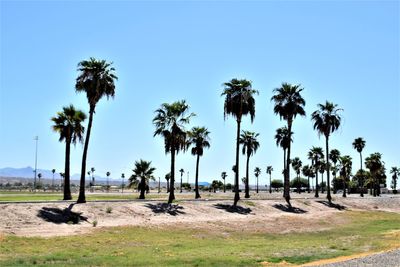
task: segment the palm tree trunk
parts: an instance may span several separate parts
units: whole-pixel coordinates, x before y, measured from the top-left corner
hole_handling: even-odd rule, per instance
[[[331,195],[330,184],[330,172],[329,155],[329,139],[330,138],[326,137],[326,161],[327,181],[327,198],[329,202],[330,204],[332,199]]]
[[[141,178],[140,187],[140,194],[139,199],[145,199],[145,191],[146,187],[145,189],[146,185],[145,180],[144,178]]]
[[[321,193],[324,193],[324,184],[323,186],[324,182],[324,173],[321,173],[321,186],[322,184],[321,189]]]
[[[292,119],[288,119],[288,138],[289,142],[287,152],[287,156],[285,174],[286,174],[284,188],[284,193],[285,199],[289,206],[290,207],[291,207],[290,198],[290,163],[291,142],[291,135],[292,123]]]
[[[236,154],[235,173],[235,186],[234,184],[235,191],[234,202],[233,206],[235,207],[237,206],[237,202],[240,200],[239,191],[239,147],[240,129],[240,124],[241,122],[239,117],[237,120],[237,127],[236,146]]]
[[[227,178],[224,178],[224,189],[223,187],[224,193],[226,193],[225,179]]]
[[[283,182],[284,180],[284,187],[285,189],[286,179],[286,173],[285,175],[286,169],[286,149],[284,149],[284,161],[283,159],[284,166],[283,173],[284,177]],[[283,196],[285,199],[285,190],[284,188]]]
[[[69,137],[67,140],[66,138],[66,143],[65,162],[65,171],[64,190],[64,195],[63,200],[70,200],[72,199],[70,187],[70,146],[71,140]],[[54,178],[54,173],[53,176]]]
[[[200,157],[201,156],[197,155],[196,165],[196,169],[195,184],[195,197],[196,199],[201,198],[200,193],[199,195],[198,179],[199,165],[199,161]]]
[[[307,188],[308,193],[310,193],[310,178],[308,175],[308,179]]]
[[[346,197],[346,178],[344,175],[343,180],[343,195],[341,196]]]
[[[170,191],[168,203],[171,204],[175,198],[174,192],[175,174],[175,148],[172,148],[171,151],[171,170],[170,187]]]
[[[249,191],[249,163],[250,155],[247,155],[246,168],[246,175],[245,192],[245,198],[250,198]]]
[[[88,128],[87,129],[84,147],[82,159],[81,175],[80,180],[80,185],[79,194],[78,198],[77,203],[86,203],[85,192],[85,184],[86,168],[86,164],[87,154],[90,137],[94,112],[94,107],[90,107],[89,116]]]
[[[256,191],[257,195],[259,192],[259,183],[258,176],[256,176],[257,180]]]
[[[269,180],[270,183],[270,187],[269,190],[270,194],[272,194],[271,181],[271,172],[269,175],[270,180],[269,178],[270,182]]]
[[[298,172],[297,176],[297,180],[298,186],[297,185],[298,194],[301,194],[301,188],[300,179],[300,175]]]

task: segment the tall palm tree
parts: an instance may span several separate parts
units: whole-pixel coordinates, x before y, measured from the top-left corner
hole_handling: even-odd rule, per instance
[[[77,203],[86,203],[85,192],[86,160],[94,114],[96,106],[100,99],[106,96],[107,98],[115,96],[115,82],[118,78],[115,74],[115,70],[111,65],[113,64],[103,60],[98,60],[91,57],[90,59],[81,61],[78,65],[79,76],[77,78],[75,87],[77,92],[85,92],[89,105],[89,120],[86,135],[82,159],[82,163],[79,195]]]
[[[54,186],[55,188],[54,181],[54,177],[56,170],[54,169],[52,169],[52,190],[54,193]]]
[[[308,165],[306,165],[302,167],[302,171],[303,175],[307,177],[308,178],[307,189],[308,193],[310,193],[310,177],[313,177],[314,173],[313,175],[313,171],[312,168]]]
[[[83,136],[85,130],[82,124],[86,118],[86,115],[83,111],[75,109],[76,108],[72,105],[64,107],[62,112],[58,112],[56,116],[51,118],[51,120],[54,124],[52,126],[53,131],[57,132],[60,136],[59,140],[60,142],[65,141],[66,146],[65,153],[65,160],[64,183],[64,193],[63,200],[70,200],[72,199],[70,187],[70,146],[72,142],[75,146],[77,142],[82,142]]]
[[[140,159],[140,161],[135,161],[135,168],[133,169],[133,173],[131,177],[129,179],[130,182],[129,187],[130,187],[138,183],[138,187],[140,191],[140,194],[139,199],[145,199],[145,194],[146,188],[148,185],[149,180],[155,180],[155,178],[153,174],[156,169],[155,168],[151,166],[151,161],[147,161]]]
[[[191,118],[196,115],[193,113],[187,114],[189,110],[189,107],[184,100],[178,101],[171,104],[166,103],[162,104],[160,108],[155,111],[156,115],[153,120],[156,129],[153,136],[161,135],[164,139],[165,147],[165,153],[171,153],[171,168],[170,172],[171,176],[170,181],[170,191],[168,203],[172,203],[175,198],[174,192],[175,174],[175,160],[176,154],[186,149],[186,143],[187,135],[184,126],[189,123]]]
[[[201,197],[199,193],[198,179],[199,175],[199,162],[200,158],[203,154],[205,148],[209,148],[210,146],[209,140],[210,141],[209,135],[210,133],[207,128],[203,127],[193,127],[188,133],[189,141],[188,139],[187,145],[188,147],[192,146],[192,147],[191,151],[192,155],[197,156],[196,163],[195,187],[195,198],[197,199]]]
[[[312,165],[311,165],[314,172],[316,178],[315,185],[315,197],[318,198],[319,196],[319,191],[318,176],[318,172],[320,164],[321,158],[322,160],[324,156],[323,151],[321,147],[315,147],[313,146],[308,153],[308,160],[309,158],[312,162]]]
[[[283,163],[284,167],[283,171],[284,170],[286,169],[286,152],[289,146],[289,143],[293,142],[292,138],[290,139],[289,140],[289,135],[288,128],[285,126],[277,129],[276,130],[275,138],[276,142],[276,145],[281,147],[283,149],[284,155]],[[293,135],[293,132],[290,134]]]
[[[224,184],[224,194],[226,192],[226,188],[225,183],[226,177],[228,176],[226,172],[222,172],[221,175],[222,180],[223,178]]]
[[[301,95],[302,88],[298,85],[293,85],[286,83],[282,83],[281,87],[274,89],[275,95],[270,99],[275,102],[274,113],[279,115],[280,119],[284,119],[287,123],[288,135],[288,140],[292,140],[292,128],[293,122],[297,115],[303,116],[307,115],[304,109],[305,101]],[[290,141],[287,150],[286,161],[286,165],[284,171],[284,197],[289,206],[291,206],[290,201],[290,170],[289,172],[290,164],[291,143]]]
[[[270,181],[269,186],[269,191],[271,195],[272,193],[271,180],[271,176],[273,169],[273,167],[271,166],[267,166],[266,171],[266,172],[269,176],[269,183]]]
[[[391,174],[393,174],[392,177],[392,184],[391,186],[393,190],[393,194],[397,194],[397,181],[398,177],[400,174],[400,168],[398,167],[392,167],[390,171]]]
[[[366,166],[370,171],[373,181],[373,189],[374,187],[373,194],[375,196],[379,196],[380,194],[380,183],[383,178],[385,178],[385,168],[384,163],[381,158],[382,154],[377,152],[370,155],[370,156],[365,159],[365,164]]]
[[[344,156],[342,156],[339,158],[341,166],[340,167],[340,174],[343,180],[343,197],[346,197],[346,192],[347,182],[350,178],[352,167],[352,159],[350,156],[346,155]]]
[[[325,137],[326,155],[326,159],[327,185],[327,198],[330,203],[332,198],[330,191],[330,175],[329,152],[329,138],[331,134],[337,130],[340,126],[341,120],[341,115],[338,113],[343,110],[337,107],[339,106],[330,102],[326,101],[326,104],[318,104],[318,109],[312,113],[312,121],[315,121],[313,126],[315,130],[317,130],[319,135],[323,134]]]
[[[180,184],[180,193],[182,193],[182,180],[184,172],[185,172],[183,168],[182,167],[179,171],[181,175]]]
[[[297,190],[299,194],[301,193],[300,182],[300,176],[302,164],[302,162],[299,157],[295,157],[291,162],[293,170],[296,172],[297,177]]]
[[[336,175],[338,170],[337,165],[338,160],[339,162],[340,155],[340,151],[336,149],[332,149],[329,154],[329,159],[333,162],[334,166],[332,170],[332,173],[334,177],[333,179],[336,181]],[[336,189],[334,186],[334,192],[336,195]],[[334,183],[335,185],[335,182]]]
[[[252,83],[249,81],[244,79],[240,80],[235,78],[230,81],[223,84],[224,90],[221,96],[225,96],[224,107],[224,116],[225,120],[228,115],[233,116],[236,120],[237,124],[236,143],[235,178],[235,183],[234,188],[235,193],[233,206],[237,207],[237,203],[240,199],[239,192],[239,151],[240,129],[242,117],[246,115],[250,115],[251,122],[253,122],[255,115],[255,102],[254,95],[258,94],[258,90],[252,89]]]
[[[360,155],[360,167],[361,173],[363,173],[362,158],[362,152],[365,146],[366,142],[362,137],[359,137],[355,139],[352,144],[354,149],[358,150],[357,151]],[[362,174],[359,182],[360,192],[360,196],[363,197],[364,178]]]
[[[110,173],[108,170],[106,173],[107,178],[107,182],[106,187],[107,192],[109,192],[109,187],[110,189],[109,183],[109,179]]]
[[[249,160],[252,155],[256,153],[256,152],[259,147],[259,143],[256,138],[260,135],[256,133],[248,131],[242,131],[242,133],[240,136],[239,142],[242,146],[242,153],[243,155],[247,155],[246,166],[246,173],[245,194],[245,198],[250,198],[249,191]]]
[[[261,169],[259,167],[255,167],[254,172],[254,173],[256,177],[257,182],[256,185],[256,193],[259,193],[259,179],[258,181],[259,176],[261,173]]]

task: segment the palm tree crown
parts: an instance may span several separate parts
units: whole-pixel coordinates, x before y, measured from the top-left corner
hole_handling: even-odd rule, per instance
[[[289,133],[288,128],[286,126],[276,129],[275,139],[276,141],[276,145],[281,147],[281,148],[285,150],[286,149],[290,146],[288,145],[293,142],[293,139],[290,137],[294,134],[293,133],[292,131],[289,136]]]
[[[59,142],[66,141],[70,142],[75,145],[77,141],[81,142],[83,141],[84,127],[82,124],[87,117],[85,113],[80,110],[76,110],[74,106],[72,105],[67,107],[63,107],[63,112],[58,112],[56,117],[52,117],[51,119],[54,123],[52,129],[60,135]]]
[[[270,99],[275,102],[274,113],[280,116],[280,118],[286,120],[290,120],[294,119],[297,115],[304,116],[306,115],[304,108],[305,104],[305,100],[303,98],[300,93],[304,89],[299,87],[301,85],[292,85],[288,83],[282,83],[282,87],[274,89],[275,95]]]
[[[338,112],[343,110],[336,107],[339,105],[326,101],[325,105],[321,104],[318,104],[319,109],[312,113],[312,119],[314,122],[313,128],[317,130],[319,134],[324,134],[327,138],[332,133],[337,130],[340,126],[341,121],[341,117]]]
[[[256,133],[248,131],[242,131],[242,133],[239,140],[240,144],[241,144],[243,145],[242,149],[242,153],[243,155],[247,154],[247,156],[251,156],[256,153],[256,152],[259,147],[259,141],[258,143],[257,138],[259,135],[260,134]]]
[[[155,178],[153,174],[156,169],[155,168],[151,166],[151,161],[147,161],[140,159],[140,161],[135,161],[135,168],[133,169],[133,173],[129,179],[130,185],[129,183],[129,187],[133,186],[139,182],[140,195],[139,199],[144,199],[145,197],[144,193],[146,189],[146,186],[149,180],[155,180]]]
[[[358,153],[361,153],[365,146],[366,142],[362,137],[357,137],[359,138],[356,138],[352,144],[354,149],[356,149]]]
[[[207,128],[203,127],[193,127],[188,133],[188,140],[187,145],[188,147],[192,146],[192,147],[191,151],[192,155],[197,155],[202,156],[203,154],[204,148],[209,148],[210,146],[210,140],[209,135],[210,133]]]
[[[91,109],[95,110],[94,109],[97,103],[103,96],[110,97],[114,97],[115,93],[115,80],[118,80],[118,77],[116,76],[114,67],[112,67],[112,62],[110,63],[104,60],[98,60],[92,57],[88,60],[81,61],[78,65],[78,69],[81,73],[76,80],[76,92],[85,92]]]
[[[329,154],[329,159],[335,164],[337,163],[340,157],[340,155],[341,155],[339,150],[337,149],[332,149]]]

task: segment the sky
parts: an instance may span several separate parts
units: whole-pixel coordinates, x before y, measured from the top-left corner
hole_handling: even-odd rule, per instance
[[[286,123],[273,113],[272,91],[284,82],[303,85],[307,116],[295,118],[292,157],[298,156],[304,164],[310,164],[306,154],[312,146],[324,146],[325,140],[313,130],[310,114],[317,109],[317,104],[329,100],[343,109],[341,128],[330,137],[330,146],[353,158],[353,171],[359,168],[359,154],[351,147],[354,138],[363,137],[366,141],[363,157],[375,152],[381,152],[387,168],[400,165],[400,26],[400,1],[124,1],[0,1],[0,167],[19,167],[35,166],[35,136],[39,136],[38,151],[38,168],[63,171],[65,144],[58,142],[58,134],[52,131],[50,118],[67,105],[71,104],[87,113],[88,107],[86,96],[75,92],[78,62],[93,57],[113,62],[118,78],[114,99],[101,99],[96,108],[88,152],[87,168],[95,167],[97,175],[104,175],[108,170],[116,180],[123,173],[130,176],[136,160],[149,160],[156,167],[155,176],[163,179],[170,167],[170,155],[165,155],[162,137],[153,137],[155,111],[163,103],[185,99],[196,116],[187,127],[206,126],[211,133],[211,146],[200,160],[200,181],[219,179],[223,170],[228,173],[227,182],[233,182],[232,166],[235,160],[235,144],[236,124],[232,116],[224,120],[223,109],[222,84],[233,78],[248,79],[259,93],[256,97],[256,116],[253,124],[248,117],[243,119],[242,129],[259,133],[260,148],[250,160],[251,174],[256,166],[262,169],[260,184],[267,184],[266,166],[273,165],[273,178],[282,179],[283,151],[275,145],[274,131]],[[185,169],[184,180],[194,181],[195,158],[188,152],[177,155],[176,169]],[[71,174],[80,172],[83,145],[78,144],[71,152]],[[245,176],[245,156],[241,156],[240,178]]]

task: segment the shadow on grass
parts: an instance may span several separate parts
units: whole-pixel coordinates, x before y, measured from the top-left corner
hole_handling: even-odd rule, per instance
[[[249,208],[245,208],[240,206],[236,206],[236,207],[231,205],[225,204],[215,204],[214,207],[218,209],[222,209],[228,212],[232,213],[236,213],[244,215],[249,214],[250,214],[252,210]]]
[[[174,216],[185,214],[185,212],[181,210],[185,209],[183,207],[176,204],[160,203],[154,204],[148,203],[144,205],[146,206],[144,207],[150,208],[153,212],[157,214],[160,213],[168,214]]]
[[[78,224],[82,221],[87,221],[88,218],[81,215],[83,213],[72,212],[72,207],[73,209],[74,204],[70,204],[68,208],[63,209],[57,208],[42,207],[42,209],[38,211],[38,214],[36,215],[46,221],[58,224],[66,223],[71,224]]]
[[[282,211],[291,213],[302,214],[307,213],[307,211],[300,208],[295,207],[287,205],[279,204],[274,204],[273,207]]]
[[[328,207],[333,208],[340,210],[346,210],[346,206],[340,205],[341,204],[336,204],[331,202],[331,203],[327,201],[317,201],[317,202],[322,204]]]

